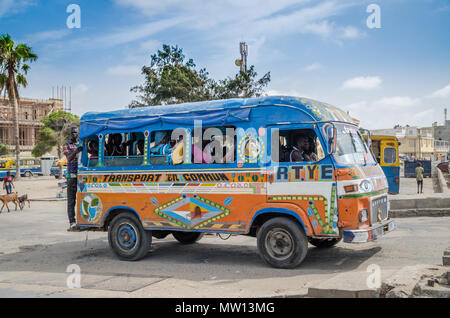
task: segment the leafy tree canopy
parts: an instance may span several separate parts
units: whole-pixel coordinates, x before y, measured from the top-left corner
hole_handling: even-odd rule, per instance
[[[58,157],[62,158],[62,153],[61,149],[64,142],[70,138],[70,127],[79,125],[80,121],[79,117],[70,113],[63,111],[58,111],[50,114],[42,119],[41,121],[44,125],[43,129],[39,132],[36,145],[33,149],[32,152],[34,156],[39,157],[50,151],[57,145]]]
[[[218,82],[211,78],[205,68],[197,70],[193,59],[187,59],[183,53],[182,49],[176,46],[163,45],[163,48],[151,56],[151,61],[150,66],[144,66],[141,71],[145,78],[144,84],[131,88],[131,91],[138,94],[137,99],[131,102],[130,108],[155,105],[162,105],[218,99],[256,97],[261,96],[270,81],[270,72],[266,74],[261,78],[257,80],[257,74],[253,65],[245,72],[240,72],[233,77],[222,80]]]

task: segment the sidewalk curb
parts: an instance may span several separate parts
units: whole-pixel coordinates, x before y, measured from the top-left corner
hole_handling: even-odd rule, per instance
[[[421,208],[417,209],[406,209],[390,210],[389,212],[389,216],[393,218],[397,218],[420,217],[443,217],[450,216],[450,209],[448,208]]]

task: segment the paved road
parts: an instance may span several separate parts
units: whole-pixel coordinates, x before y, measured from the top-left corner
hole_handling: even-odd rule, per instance
[[[143,260],[136,262],[123,262],[118,260],[109,248],[106,233],[70,233],[66,231],[67,221],[64,202],[32,202],[32,208],[22,212],[0,213],[0,297],[23,296],[30,297],[112,296],[127,297],[131,296],[194,297],[207,295],[211,297],[230,296],[257,296],[294,294],[302,294],[307,287],[346,272],[364,273],[370,264],[380,265],[383,277],[407,265],[426,264],[441,264],[443,250],[450,245],[450,217],[397,219],[399,228],[378,242],[359,245],[340,243],[334,248],[322,250],[310,246],[308,255],[301,267],[293,270],[280,270],[269,267],[257,256],[256,239],[244,236],[233,236],[226,241],[214,236],[206,236],[198,244],[187,246],[179,244],[171,237],[161,240],[154,239],[151,253]],[[81,289],[67,289],[66,281],[69,275],[66,271],[70,264],[78,264],[82,274]]]

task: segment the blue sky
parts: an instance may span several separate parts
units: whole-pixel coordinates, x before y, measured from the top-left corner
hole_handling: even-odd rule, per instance
[[[308,97],[333,104],[361,120],[362,126],[369,128],[389,128],[396,124],[427,126],[436,121],[443,123],[443,107],[450,107],[450,0],[245,0],[165,0],[81,0],[0,0],[0,33],[9,33],[16,41],[29,43],[40,57],[29,73],[29,87],[20,91],[23,97],[50,98],[53,86],[62,85],[71,86],[73,112],[80,115],[88,111],[107,111],[126,107],[135,95],[128,90],[144,80],[139,71],[144,64],[149,64],[150,56],[165,43],[181,46],[187,56],[194,59],[198,67],[205,67],[216,80],[231,76],[239,70],[233,63],[239,56],[239,41],[247,41],[249,48],[249,64],[254,64],[260,76],[269,71],[273,77],[266,93]],[[69,14],[65,9],[71,4],[78,4],[81,9],[81,29],[68,29],[66,23]],[[381,10],[381,29],[368,29],[366,21],[370,14],[365,10],[372,3],[378,4]]]

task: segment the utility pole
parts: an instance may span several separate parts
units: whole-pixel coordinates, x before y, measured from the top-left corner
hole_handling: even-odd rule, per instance
[[[240,49],[241,59],[237,59],[235,62],[236,66],[238,66],[240,67],[240,71],[245,73],[247,70],[247,64],[248,48],[248,44],[247,46],[246,42],[240,42]]]

